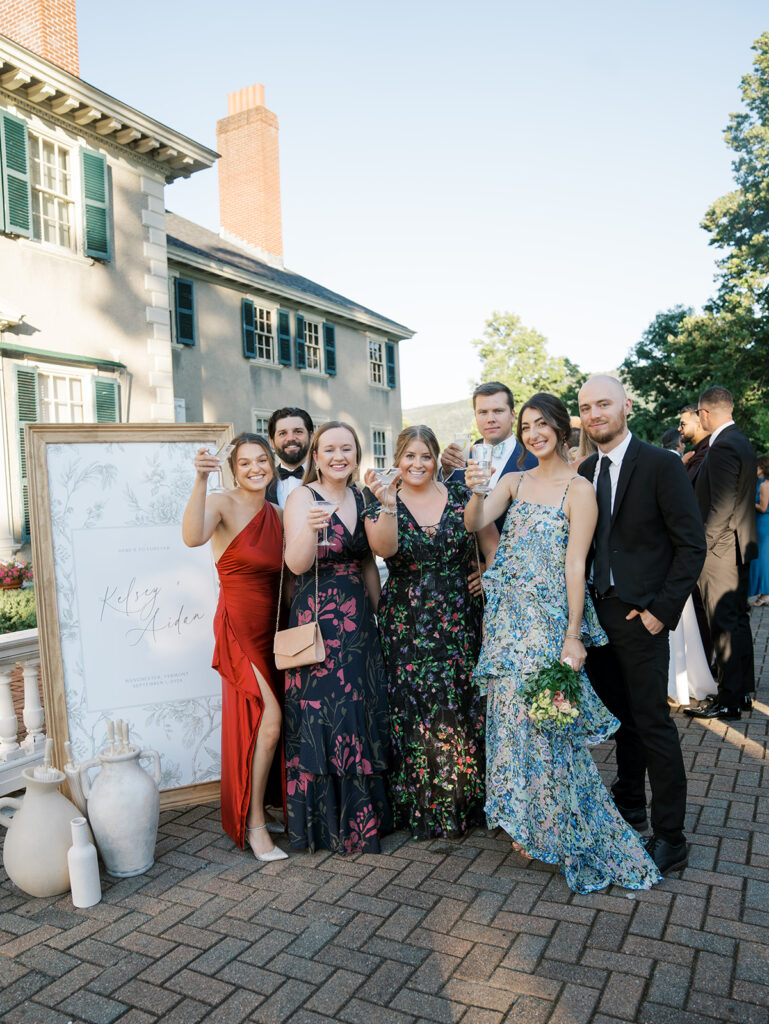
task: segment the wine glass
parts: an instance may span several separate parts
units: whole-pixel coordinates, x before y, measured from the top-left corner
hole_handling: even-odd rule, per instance
[[[224,493],[225,489],[223,485],[222,466],[234,449],[234,445],[226,441],[213,455],[218,463],[218,468],[215,472],[216,478],[216,485],[208,488],[208,493]]]
[[[472,457],[480,469],[490,471],[492,464],[493,446],[485,443],[477,443],[472,448]],[[485,483],[474,488],[472,493],[483,495],[488,494],[490,490],[490,472],[489,477]]]
[[[319,510],[327,514],[329,518],[339,508],[339,502],[315,498],[313,502],[314,509]],[[328,521],[324,526],[322,536],[319,533],[318,540],[318,546],[328,545],[329,541],[327,533]]]

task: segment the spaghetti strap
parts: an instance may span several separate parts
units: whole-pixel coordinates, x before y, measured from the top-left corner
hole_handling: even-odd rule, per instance
[[[526,475],[526,471],[523,471],[519,476],[515,492],[513,496],[513,503],[517,500],[521,484],[523,479]]]
[[[563,511],[565,501],[570,487],[572,483],[576,476],[570,478],[567,484],[562,497],[561,502],[559,506],[559,511]]]

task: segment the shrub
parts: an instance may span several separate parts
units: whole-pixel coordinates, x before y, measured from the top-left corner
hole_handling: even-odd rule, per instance
[[[37,623],[34,587],[25,589],[0,591],[0,634],[13,632],[36,627]]]

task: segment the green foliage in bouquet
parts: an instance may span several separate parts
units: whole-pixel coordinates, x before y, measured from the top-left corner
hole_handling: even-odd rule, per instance
[[[9,633],[37,627],[36,611],[35,593],[33,588],[24,589],[0,591],[0,634]]]
[[[550,723],[559,726],[571,726],[579,715],[579,698],[580,694],[579,675],[571,667],[556,660],[552,660],[531,677],[523,692],[524,700],[528,706],[529,717],[538,724]]]

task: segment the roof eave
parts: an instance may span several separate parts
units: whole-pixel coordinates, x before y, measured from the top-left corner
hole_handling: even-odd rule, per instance
[[[168,182],[212,166],[218,157],[217,153],[120,101],[48,61],[5,36],[0,35],[0,95],[30,112],[34,111],[79,133],[100,139],[124,152],[127,157],[156,168]]]

